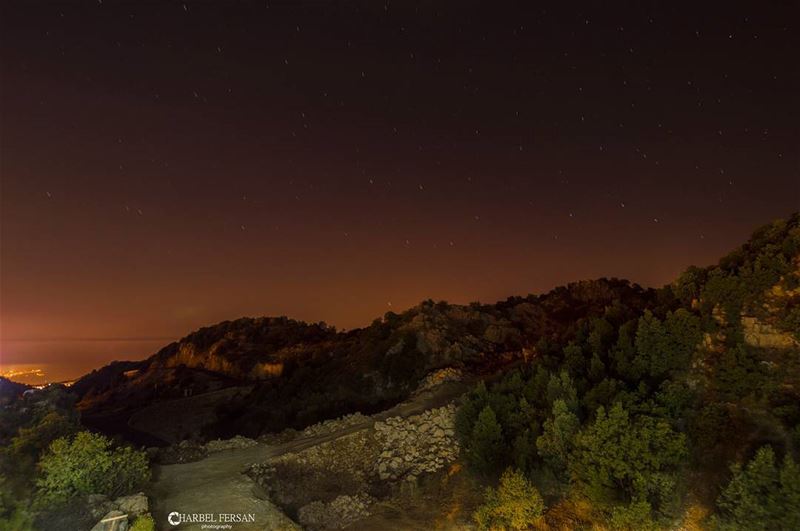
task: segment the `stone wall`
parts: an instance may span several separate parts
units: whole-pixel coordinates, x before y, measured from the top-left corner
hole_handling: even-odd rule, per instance
[[[416,482],[421,475],[437,472],[458,458],[459,448],[454,429],[456,407],[452,404],[405,418],[397,416],[367,424],[365,428],[293,453],[287,453],[250,468],[249,474],[265,489],[272,500],[300,521],[309,530],[337,529],[369,514],[369,507],[375,500],[385,498],[402,485]],[[348,427],[352,422],[339,419],[319,433],[328,433],[332,426]]]
[[[382,444],[381,451],[372,471],[382,480],[414,479],[421,474],[436,472],[457,458],[459,450],[454,429],[456,407],[452,404],[441,408],[429,410],[421,414],[406,418],[398,417],[391,417],[382,422],[375,422],[376,437]]]

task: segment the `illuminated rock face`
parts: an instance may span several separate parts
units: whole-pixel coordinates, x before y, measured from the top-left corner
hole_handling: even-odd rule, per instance
[[[799,346],[798,341],[789,333],[780,331],[768,323],[764,323],[753,317],[743,317],[741,318],[745,342],[750,346],[762,348],[769,348],[786,349]]]
[[[381,452],[373,468],[374,473],[382,480],[396,480],[406,478],[413,480],[421,474],[435,472],[454,461],[459,454],[459,444],[455,437],[455,406],[451,404],[441,408],[428,410],[421,414],[406,418],[398,417],[391,417],[382,422],[376,422],[374,427],[377,439],[382,443]]]

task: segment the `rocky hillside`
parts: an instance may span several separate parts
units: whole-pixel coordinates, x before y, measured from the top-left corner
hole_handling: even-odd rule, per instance
[[[115,415],[113,424],[120,425],[140,409],[169,400],[192,397],[230,387],[248,387],[247,395],[219,402],[218,413],[202,435],[212,437],[241,433],[252,436],[289,427],[300,428],[324,419],[356,411],[377,411],[405,399],[431,371],[446,367],[462,368],[472,372],[494,371],[546,350],[550,344],[560,344],[576,332],[575,322],[601,314],[611,305],[623,313],[634,315],[660,304],[656,292],[615,278],[570,284],[543,295],[511,298],[496,304],[454,305],[430,300],[399,314],[389,312],[366,328],[340,332],[322,323],[309,324],[285,318],[243,318],[200,329],[141,362],[116,362],[79,379],[72,388],[81,396],[80,406],[88,423]]]
[[[316,422],[356,411],[375,412],[405,399],[430,372],[449,366],[475,374],[488,374],[538,357],[554,367],[564,361],[564,346],[573,341],[582,342],[592,322],[623,323],[638,319],[646,309],[659,320],[681,307],[698,315],[706,322],[718,322],[719,334],[738,334],[764,344],[794,344],[800,324],[800,278],[796,272],[798,259],[792,235],[798,230],[798,216],[760,228],[747,243],[711,267],[689,269],[672,284],[658,290],[645,289],[624,280],[604,279],[569,284],[542,295],[515,297],[493,304],[456,305],[428,300],[402,313],[389,312],[361,330],[339,331],[322,323],[310,324],[283,318],[244,318],[205,327],[168,346],[143,362],[116,362],[79,380],[73,387],[80,397],[85,420],[102,429],[128,425],[128,419],[144,408],[179,399],[186,400],[180,406],[192,411],[192,398],[232,387],[238,391],[213,395],[221,397],[210,410],[208,400],[203,400],[203,418],[186,428],[183,437],[228,437],[238,434],[253,436],[290,427],[300,429]]]

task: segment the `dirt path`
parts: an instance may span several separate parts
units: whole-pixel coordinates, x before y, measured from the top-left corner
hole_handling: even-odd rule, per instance
[[[270,445],[260,444],[251,448],[221,451],[196,462],[161,466],[157,468],[153,485],[150,492],[154,505],[153,511],[158,529],[167,530],[189,530],[230,529],[240,531],[288,530],[297,528],[281,511],[265,498],[259,487],[243,473],[249,466],[289,452],[296,452],[371,427],[375,421],[394,416],[408,417],[432,408],[443,406],[462,394],[468,386],[464,383],[446,383],[430,391],[425,391],[390,409],[367,418],[363,421],[332,433],[306,437],[300,437],[281,445]],[[168,523],[168,515],[172,512],[205,514],[253,514],[255,521],[251,523],[230,523],[230,527],[213,527],[200,523],[184,523],[174,527]]]

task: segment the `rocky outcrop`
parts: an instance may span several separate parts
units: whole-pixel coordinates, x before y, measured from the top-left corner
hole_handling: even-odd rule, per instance
[[[455,460],[459,451],[459,446],[455,436],[454,426],[456,410],[454,404],[445,407],[429,410],[421,414],[407,418],[392,417],[383,422],[376,422],[374,428],[378,440],[382,442],[381,452],[373,467],[374,473],[382,480],[397,480],[403,478],[414,480],[421,474],[435,472]]]
[[[743,316],[741,320],[744,337],[746,343],[751,346],[762,348],[789,349],[798,346],[797,340],[789,333],[778,330],[769,324],[760,321],[756,318]]]
[[[139,516],[148,513],[149,509],[148,499],[143,492],[139,492],[139,493],[127,496],[121,497],[115,500],[114,503],[119,509],[121,511],[131,516]]]
[[[417,392],[420,392],[431,389],[446,382],[457,382],[463,380],[463,370],[451,367],[447,367],[442,369],[432,372],[425,376],[420,383]]]

